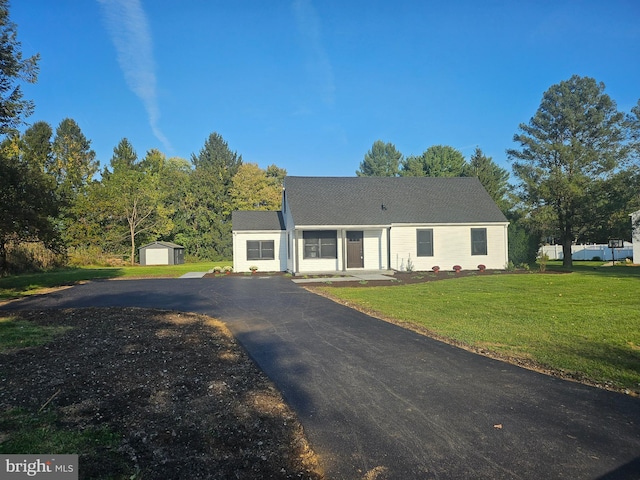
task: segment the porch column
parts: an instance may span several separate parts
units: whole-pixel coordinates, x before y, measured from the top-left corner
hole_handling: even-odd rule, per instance
[[[338,260],[341,262],[340,269],[342,271],[346,271],[346,260],[347,250],[346,233],[345,229],[341,229],[340,231],[341,243],[341,250],[342,254],[340,259]]]

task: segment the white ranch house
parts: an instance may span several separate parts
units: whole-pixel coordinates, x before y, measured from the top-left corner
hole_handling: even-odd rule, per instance
[[[437,265],[443,270],[452,270],[457,264],[464,270],[477,270],[481,264],[490,269],[504,269],[508,261],[508,221],[477,178],[384,177],[290,177],[284,179],[282,211],[237,211],[232,213],[234,272],[248,272],[253,265],[260,271],[287,271],[297,275],[314,273],[331,272],[408,270],[426,271]]]

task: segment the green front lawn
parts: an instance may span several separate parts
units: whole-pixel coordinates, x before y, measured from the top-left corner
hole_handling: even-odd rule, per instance
[[[97,279],[114,278],[176,278],[186,273],[196,271],[202,272],[210,270],[217,265],[222,266],[231,265],[231,261],[222,261],[218,262],[203,262],[164,266],[137,266],[115,267],[83,267],[63,269],[56,271],[41,273],[17,275],[0,278],[0,300],[20,297],[40,292],[47,288],[69,285],[82,281]]]
[[[417,324],[441,336],[505,355],[532,360],[542,366],[590,381],[640,393],[640,267],[598,267],[594,265],[581,265],[572,273],[490,274],[418,284],[386,287],[344,288],[322,287],[323,291],[339,299],[379,313],[383,316]]]

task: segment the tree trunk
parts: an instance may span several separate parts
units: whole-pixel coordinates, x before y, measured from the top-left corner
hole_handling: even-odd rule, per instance
[[[564,235],[566,236],[562,239],[563,259],[563,267],[568,268],[572,268],[572,238],[568,235]]]
[[[7,256],[6,245],[4,241],[0,241],[0,277],[1,277],[5,274],[8,269],[7,261],[6,256]]]

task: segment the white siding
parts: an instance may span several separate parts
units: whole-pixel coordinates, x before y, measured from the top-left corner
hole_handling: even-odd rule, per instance
[[[364,230],[363,246],[364,254],[364,270],[379,270],[386,269],[387,256],[386,249],[386,230]]]
[[[298,268],[296,273],[302,273],[323,272],[327,271],[334,272],[342,269],[342,258],[343,244],[340,230],[337,230],[337,258],[333,259],[321,258],[304,258],[304,242],[302,230],[299,230],[295,244],[298,256]],[[327,228],[326,230],[331,230],[331,228]]]
[[[286,270],[287,253],[286,238],[286,232],[278,231],[237,231],[233,233],[233,250],[234,254],[233,261],[233,268],[235,272],[250,272],[249,267],[254,265],[258,267],[258,272],[282,271]],[[246,244],[247,240],[274,240],[274,260],[247,260],[247,248]]]
[[[283,206],[286,206],[285,210],[283,213],[285,228],[286,229],[285,242],[289,242],[289,249],[284,249],[285,268],[283,269],[293,273],[295,269],[296,248],[295,239],[295,232],[293,229],[294,224],[290,209],[286,202],[286,195],[283,195]]]
[[[504,269],[508,260],[508,248],[507,243],[506,224],[496,225],[487,224],[461,226],[457,225],[432,225],[392,226],[391,231],[391,268],[402,271],[407,270],[407,263],[409,258],[415,271],[431,270],[432,266],[438,266],[443,270],[452,270],[454,265],[460,265],[463,270],[477,270],[478,264],[483,264],[489,269]],[[417,229],[433,229],[433,257],[417,256]],[[471,255],[471,228],[487,228],[487,255]]]

